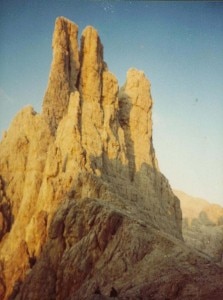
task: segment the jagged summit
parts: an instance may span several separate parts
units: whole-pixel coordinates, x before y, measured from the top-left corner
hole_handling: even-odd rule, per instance
[[[127,80],[125,86],[119,91],[117,79],[109,72],[106,64],[103,60],[103,47],[96,29],[88,25],[82,33],[80,49],[78,53],[78,29],[77,25],[62,17],[56,20],[55,29],[53,37],[53,59],[48,86],[43,103],[43,115],[53,134],[56,134],[60,122],[67,114],[71,101],[79,113],[74,118],[78,124],[78,133],[81,138],[82,146],[86,153],[86,165],[88,165],[88,169],[92,169],[92,160],[94,156],[97,161],[93,171],[104,173],[102,160],[104,155],[105,157],[119,161],[121,165],[125,165],[129,164],[129,176],[134,177],[135,171],[139,171],[143,163],[156,168],[157,164],[152,143],[152,123],[151,119],[152,99],[150,93],[150,83],[143,73],[134,69],[130,69],[127,75]]]
[[[70,21],[63,17],[60,17],[56,19],[52,45],[53,51],[53,59],[51,69],[47,90],[44,98],[43,105],[43,115],[54,133],[59,123],[62,118],[67,112],[69,100],[70,93],[75,91],[77,87],[77,81],[79,73],[80,65],[79,61],[78,36],[78,26]]]
[[[91,299],[96,290],[108,297],[115,289],[120,299],[162,299],[163,294],[172,300],[179,296],[197,295],[195,280],[191,282],[191,278],[197,278],[201,269],[207,274],[205,267],[207,260],[186,247],[182,240],[181,226],[182,216],[178,198],[174,195],[166,178],[160,173],[152,141],[152,101],[149,82],[144,73],[135,69],[128,70],[126,84],[120,90],[116,78],[109,70],[103,59],[103,47],[97,32],[93,27],[88,26],[83,32],[79,51],[77,25],[60,16],[56,21],[53,37],[53,58],[47,90],[43,102],[42,114],[35,113],[31,107],[25,108],[17,114],[0,145],[0,298],[5,299]],[[222,273],[216,266],[212,266],[214,277],[206,277],[199,282],[199,287],[208,286],[198,295],[207,295],[210,290],[218,293],[218,283]],[[186,274],[191,274],[193,260],[199,261],[199,269],[195,269],[189,280]],[[163,272],[172,275],[166,278],[162,276]],[[178,263],[178,269],[172,268]],[[186,289],[188,282],[191,288]],[[163,271],[158,268],[162,264]]]

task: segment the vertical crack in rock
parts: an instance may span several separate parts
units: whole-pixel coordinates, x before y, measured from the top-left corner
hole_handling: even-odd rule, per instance
[[[81,66],[79,80],[79,88],[81,103],[81,129],[82,145],[84,149],[88,149],[87,154],[87,168],[99,172],[102,168],[102,144],[101,135],[103,120],[103,112],[101,104],[102,88],[102,75],[104,63],[103,60],[103,47],[97,32],[93,27],[89,26],[85,28],[82,34],[81,41],[80,58]],[[91,157],[97,157],[98,159],[93,162],[91,161]]]
[[[77,81],[80,65],[79,61],[78,40],[77,41],[78,33],[78,26],[70,21],[61,17],[56,20],[54,33],[53,36],[52,49],[53,47],[53,59],[49,79],[47,90],[44,98],[43,105],[43,114],[53,133],[55,133],[59,123],[62,118],[67,112],[70,94],[71,92],[75,91],[76,87]]]
[[[150,90],[150,82],[145,76],[143,72],[134,69],[130,69],[127,74],[127,79],[124,86],[119,93],[119,107],[120,105],[119,116],[120,123],[124,131],[127,150],[127,155],[129,162],[129,173],[131,181],[133,181],[135,173],[140,170],[143,164],[146,164],[154,168],[158,169],[158,167],[152,142],[152,122],[151,118],[152,114],[152,100]]]

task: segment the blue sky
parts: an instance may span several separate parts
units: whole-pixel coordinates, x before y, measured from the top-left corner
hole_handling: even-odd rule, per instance
[[[190,1],[186,2],[166,1],[157,2],[143,1],[36,1],[2,0],[0,14],[0,132],[7,128],[13,117],[24,105],[31,104],[39,112],[46,88],[52,56],[51,47],[52,34],[56,17],[65,16],[78,24],[80,33],[88,25],[93,25],[99,32],[104,48],[104,57],[110,69],[117,77],[121,86],[125,80],[126,72],[131,66],[143,70],[151,81],[154,104],[153,116],[154,128],[154,144],[161,171],[165,174],[173,188],[178,188],[189,194],[204,198],[210,201],[223,204],[223,64],[223,2],[204,2]]]

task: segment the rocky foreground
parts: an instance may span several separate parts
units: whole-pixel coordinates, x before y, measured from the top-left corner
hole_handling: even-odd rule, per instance
[[[182,235],[182,216],[179,199],[174,195],[166,178],[160,173],[152,142],[152,101],[149,82],[143,72],[133,69],[128,70],[126,84],[119,90],[117,79],[110,73],[106,64],[103,60],[103,47],[96,30],[89,25],[82,34],[80,48],[78,42],[78,29],[77,25],[62,17],[56,20],[53,42],[53,59],[48,86],[44,99],[42,112],[38,115],[31,106],[24,108],[15,118],[0,144],[0,299],[44,300],[93,299],[172,299],[222,299],[223,293],[222,281],[223,269],[220,263],[216,263],[205,254],[191,248],[184,243]]]

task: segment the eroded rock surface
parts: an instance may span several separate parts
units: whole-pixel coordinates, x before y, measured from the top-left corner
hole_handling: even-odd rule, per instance
[[[70,93],[75,91],[77,83],[80,65],[79,61],[78,40],[78,26],[66,19],[61,17],[56,20],[54,33],[53,38],[52,46],[53,50],[53,58],[49,80],[47,90],[44,98],[43,105],[43,114],[53,133],[55,132],[57,128],[60,121],[67,112],[70,97]]]
[[[0,295],[2,299],[91,299],[111,297],[117,297],[121,299],[189,299],[201,299],[213,295],[217,297],[223,292],[219,280],[223,273],[220,267],[210,262],[207,257],[187,247],[183,242],[181,230],[182,216],[178,198],[174,195],[166,178],[160,173],[152,142],[152,101],[149,81],[141,71],[129,69],[125,86],[119,90],[117,79],[110,73],[106,64],[103,60],[103,47],[96,30],[89,26],[84,30],[79,51],[77,35],[78,26],[64,18],[57,18],[53,38],[53,60],[47,90],[44,98],[42,113],[38,114],[30,107],[24,108],[15,118],[0,144]]]
[[[66,200],[59,208],[50,227],[47,242],[37,264],[33,268],[25,280],[16,299],[39,299],[41,294],[41,299],[106,299],[110,299],[112,292],[116,291],[118,299],[209,299],[210,295],[215,295],[215,299],[219,299],[222,294],[221,284],[222,276],[217,266],[215,266],[203,256],[189,248],[181,241],[154,228],[147,217],[147,211],[139,211],[133,202],[126,207],[126,199],[120,199],[117,206],[117,195],[111,194],[109,200],[89,198]],[[44,295],[39,292],[42,288],[45,292]],[[95,296],[100,292],[101,297]],[[100,181],[99,185],[104,183]]]
[[[187,244],[207,254],[215,260],[223,263],[223,208],[219,205],[215,204],[211,204],[205,200],[196,198],[188,195],[182,192],[174,190],[174,193],[180,198],[183,215],[183,236]]]

